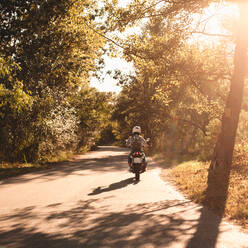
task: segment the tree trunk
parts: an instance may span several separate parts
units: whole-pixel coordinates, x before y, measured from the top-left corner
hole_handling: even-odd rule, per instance
[[[247,70],[248,46],[248,17],[247,13],[248,7],[248,3],[240,4],[240,22],[236,44],[234,59],[234,70],[231,82],[230,89],[226,104],[225,110],[222,119],[222,124],[221,131],[216,144],[208,175],[208,186],[206,192],[206,202],[211,207],[218,208],[223,214],[225,206],[228,189],[230,170],[231,166],[236,135],[241,107],[243,95],[244,84]]]

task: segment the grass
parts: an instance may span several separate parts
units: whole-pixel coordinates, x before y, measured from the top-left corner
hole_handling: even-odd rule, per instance
[[[248,172],[248,166],[236,165],[232,167],[232,168],[229,186],[228,198],[226,208],[226,212],[229,217],[240,222],[247,227],[248,227],[248,176],[247,178]]]
[[[31,172],[32,172],[46,168],[48,167],[45,165],[36,164],[28,163],[3,163],[3,161],[0,165],[0,180],[3,179],[24,174]]]
[[[183,162],[168,164],[168,161],[165,163],[169,165],[163,170],[162,177],[166,179],[170,178],[176,185],[186,196],[188,198],[197,203],[204,204],[205,191],[207,187],[207,180],[208,174],[209,162],[201,162],[192,160],[192,161]],[[230,177],[228,193],[224,215],[226,217],[248,229],[248,165],[232,165]],[[216,211],[217,214],[217,208]]]
[[[56,154],[58,155],[55,156],[51,156],[46,158],[43,162],[44,163],[50,163],[65,162],[72,161],[75,155],[76,154],[70,151],[62,151]]]
[[[40,163],[10,163],[4,162],[0,163],[0,180],[3,179],[29,173],[34,172],[39,170],[48,169],[60,162],[67,162],[72,161],[75,155],[74,153],[70,152],[60,152],[55,156],[49,157],[44,160],[39,162]]]

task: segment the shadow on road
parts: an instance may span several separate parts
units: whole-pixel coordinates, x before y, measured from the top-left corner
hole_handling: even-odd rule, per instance
[[[43,247],[55,248],[74,247],[72,248],[81,247],[89,248],[98,247],[118,248],[131,247],[139,248],[148,247],[168,247],[172,246],[174,242],[181,241],[182,237],[191,237],[193,231],[194,233],[192,238],[189,242],[185,241],[186,246],[177,246],[191,248],[197,247],[204,248],[214,248],[216,244],[219,233],[219,227],[222,217],[225,205],[225,198],[227,194],[228,180],[221,194],[225,196],[222,200],[221,211],[219,217],[215,216],[212,212],[203,207],[200,211],[201,215],[198,220],[194,217],[190,218],[188,214],[191,207],[186,200],[171,200],[130,205],[125,210],[114,211],[110,212],[108,206],[105,206],[105,198],[87,200],[78,202],[75,207],[66,209],[61,203],[56,203],[43,208],[36,206],[31,206],[27,208],[14,210],[8,214],[1,213],[0,220],[0,246],[11,248],[34,247],[40,248]],[[84,176],[88,170],[105,173],[108,171],[114,171],[127,170],[127,151],[120,148],[113,149],[118,153],[113,152],[113,155],[109,155],[113,148],[103,148],[103,151],[107,153],[101,158],[88,157],[80,159],[76,161],[62,164],[55,168],[36,173],[30,177],[22,177],[14,178],[1,182],[2,184],[19,183],[24,183],[35,179],[50,180],[55,180],[61,177],[74,174]],[[106,188],[96,188],[88,195],[92,196],[100,194],[104,192],[119,189],[125,187],[134,182],[132,178],[111,184]],[[207,194],[210,194],[210,187],[214,185],[209,183]]]
[[[87,170],[99,172],[118,171],[122,171],[128,169],[127,159],[128,149],[117,147],[111,146],[107,147],[100,147],[100,150],[86,154],[85,156],[79,156],[72,162],[63,162],[51,164],[48,164],[45,169],[32,169],[20,171],[21,174],[31,173],[26,176],[11,177],[6,179],[0,178],[0,184],[23,183],[38,179],[51,180],[55,180],[61,177],[72,175],[84,175],[84,173],[87,173]],[[99,155],[101,157],[96,157]],[[19,174],[17,173],[15,176]]]
[[[214,248],[216,245],[218,237],[220,233],[220,225],[225,212],[226,202],[228,194],[229,180],[230,172],[230,168],[225,174],[222,170],[219,175],[210,170],[208,177],[208,183],[207,188],[205,193],[205,197],[204,201],[205,205],[215,210],[219,214],[217,215],[213,214],[212,212],[205,207],[201,209],[201,214],[197,225],[197,229],[192,238],[188,243],[187,248],[199,247],[199,242],[202,241],[207,240],[207,242],[203,242],[201,247],[206,248]]]
[[[34,247],[38,248],[43,247],[55,248],[74,247],[72,248],[81,247],[87,248],[100,247],[117,248],[132,247],[138,248],[149,247],[168,247],[176,241],[180,240],[182,235],[187,235],[196,224],[196,221],[191,219],[185,220],[182,216],[184,212],[184,207],[187,207],[187,202],[174,200],[170,201],[162,201],[154,203],[147,203],[129,206],[124,211],[108,212],[104,207],[98,208],[95,203],[100,200],[93,199],[86,201],[80,201],[76,207],[68,210],[59,210],[58,208],[50,209],[44,215],[44,210],[39,213],[40,211],[32,208],[28,209],[24,209],[0,219],[0,221],[4,221],[8,222],[9,229],[4,231],[0,228],[0,246],[11,248]],[[180,207],[181,211],[178,211],[173,214],[164,214],[163,210],[173,209],[175,207]],[[30,221],[35,219],[41,223],[47,222],[47,226],[43,227],[38,225],[31,226]],[[20,225],[20,217],[22,221]]]
[[[131,178],[127,178],[129,179],[122,180],[119,182],[111,184],[106,188],[97,187],[97,188],[93,190],[94,191],[88,194],[89,196],[92,195],[96,195],[106,192],[119,189],[123,188],[129,185],[130,184],[135,184],[134,178],[133,177]]]
[[[216,245],[218,236],[220,232],[219,230],[219,226],[222,220],[222,217],[220,216],[215,215],[213,212],[208,209],[204,207],[203,207],[200,212],[200,217],[197,224],[197,229],[192,238],[188,243],[186,247],[187,248],[199,248],[197,247],[206,248],[214,248]]]

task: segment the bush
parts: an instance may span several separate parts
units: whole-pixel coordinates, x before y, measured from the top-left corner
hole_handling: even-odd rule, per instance
[[[33,142],[34,138],[33,134],[30,131],[30,124],[29,126],[31,115],[33,102],[33,98],[23,90],[23,86],[21,82],[17,82],[13,87],[13,89],[8,89],[2,84],[0,84],[0,131],[2,135],[0,137],[0,153],[3,155],[1,156],[13,161],[17,159],[25,160],[25,153],[22,155],[23,151],[30,147]]]

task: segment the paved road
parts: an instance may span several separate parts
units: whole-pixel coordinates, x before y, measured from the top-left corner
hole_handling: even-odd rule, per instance
[[[103,147],[98,151],[89,153],[78,157],[75,162],[65,163],[52,169],[37,172],[6,180],[0,181],[0,247],[51,248],[97,247],[104,248],[142,248],[165,247],[190,248],[188,247],[207,248],[217,247],[221,248],[248,247],[248,236],[240,232],[238,228],[223,221],[209,211],[192,203],[175,190],[170,184],[162,181],[159,177],[159,168],[151,162],[148,172],[141,175],[141,182],[135,183],[133,179],[133,175],[127,171],[127,164],[126,160],[127,150],[115,147]]]

